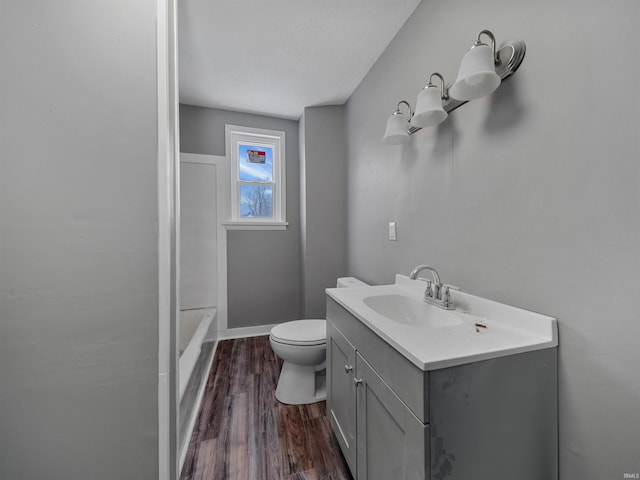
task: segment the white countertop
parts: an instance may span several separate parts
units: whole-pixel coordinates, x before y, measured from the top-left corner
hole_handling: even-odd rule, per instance
[[[346,288],[333,288],[325,290],[329,296],[391,345],[419,368],[426,371],[531,351],[555,347],[558,343],[556,318],[550,317],[457,291],[450,291],[457,309],[447,311],[432,305],[427,305],[434,315],[454,315],[462,321],[452,326],[438,327],[423,325],[412,325],[396,322],[377,312],[365,304],[365,298],[377,295],[401,295],[422,301],[426,283],[397,274],[395,284],[389,285]],[[477,322],[487,328],[477,327]]]

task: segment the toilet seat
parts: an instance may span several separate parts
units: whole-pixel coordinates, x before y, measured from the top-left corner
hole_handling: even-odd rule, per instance
[[[322,319],[306,320],[299,320],[287,322],[276,326],[271,329],[271,339],[276,342],[289,345],[312,346],[326,344],[326,320]]]

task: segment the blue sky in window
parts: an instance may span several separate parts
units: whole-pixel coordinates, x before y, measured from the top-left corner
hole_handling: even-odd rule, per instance
[[[255,185],[240,185],[240,217],[262,217],[271,218],[273,215],[273,192],[271,186]]]
[[[258,181],[273,182],[273,149],[269,147],[261,147],[241,144],[239,147],[239,180],[244,181]],[[251,163],[248,159],[248,151],[252,150],[266,153],[264,156],[265,163]]]

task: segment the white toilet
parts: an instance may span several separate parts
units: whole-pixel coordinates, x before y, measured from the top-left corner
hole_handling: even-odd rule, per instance
[[[306,319],[287,322],[272,327],[270,335],[270,344],[277,356],[284,360],[275,395],[278,401],[282,403],[295,405],[315,403],[326,399],[326,371],[325,367],[326,351],[326,319]],[[367,286],[364,282],[352,277],[338,278],[337,288],[348,287]]]

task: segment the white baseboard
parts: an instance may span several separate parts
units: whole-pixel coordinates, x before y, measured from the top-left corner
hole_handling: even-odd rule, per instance
[[[271,330],[276,324],[268,325],[250,327],[234,328],[222,330],[218,330],[218,340],[238,338],[258,336],[269,335]]]

